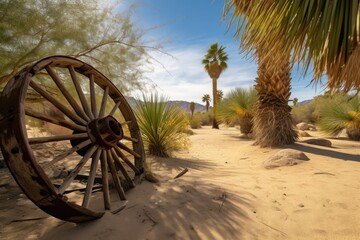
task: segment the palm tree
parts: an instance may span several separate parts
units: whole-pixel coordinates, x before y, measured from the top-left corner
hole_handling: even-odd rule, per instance
[[[228,0],[226,4],[225,13],[229,11],[235,5],[240,8],[233,10],[236,15],[245,13],[246,19],[238,19],[239,23],[238,32],[246,25],[242,39],[242,45],[247,49],[255,50],[258,45],[265,44],[268,49],[281,49],[284,51],[292,51],[292,62],[296,60],[302,61],[305,73],[311,64],[312,65],[315,83],[319,81],[325,72],[328,76],[327,84],[331,91],[338,89],[348,92],[352,89],[360,92],[360,74],[358,74],[360,63],[359,59],[360,55],[359,37],[360,33],[359,24],[360,13],[359,8],[360,4],[359,0],[348,1],[338,0],[329,1],[325,0],[312,1],[284,0],[270,1],[266,0],[250,1]],[[278,41],[282,37],[285,41]],[[237,21],[233,17],[232,22]]]
[[[240,131],[244,134],[248,134],[252,132],[253,124],[252,122],[255,111],[254,107],[256,100],[256,92],[252,87],[248,90],[240,88],[236,88],[228,93],[225,97],[223,101],[219,104],[218,111],[218,117],[220,121],[230,124],[238,122],[240,125]]]
[[[248,38],[255,36],[260,32],[265,31],[260,23],[255,21],[253,16],[255,13],[262,14],[268,6],[264,5],[263,9],[258,9],[255,5],[257,1],[250,1],[228,0],[225,5],[224,15],[228,14],[231,9],[233,9],[233,14],[230,23],[232,24],[239,20],[237,32],[239,37],[240,31],[245,24],[244,32],[242,35],[241,46],[251,50],[256,54],[258,65],[257,77],[255,81],[255,88],[257,92],[257,101],[255,105],[256,113],[253,120],[254,126],[253,125],[254,132],[255,144],[264,147],[280,146],[294,143],[297,138],[297,134],[294,128],[293,120],[291,114],[291,109],[288,105],[288,101],[291,93],[290,81],[291,82],[290,74],[292,66],[289,61],[290,54],[290,50],[284,51],[280,48],[270,48],[265,40],[256,42],[256,44],[248,46],[247,43]],[[279,43],[284,39],[278,38]],[[274,26],[265,26],[270,29]],[[271,5],[272,1],[266,1]]]
[[[298,98],[294,98],[292,102],[293,102],[293,106],[297,106],[298,100]]]
[[[191,111],[191,116],[193,116],[195,108],[195,103],[194,102],[190,102],[190,106],[189,107]]]
[[[223,98],[224,94],[222,90],[217,90],[217,98],[219,104]]]
[[[221,46],[219,48],[218,43],[213,43],[210,47],[207,51],[207,52],[202,61],[202,63],[204,66],[205,70],[209,75],[212,80],[213,100],[213,113],[214,115],[212,128],[214,128],[218,129],[219,127],[216,119],[217,105],[217,81],[222,72],[226,70],[227,66],[228,55],[225,51],[225,47]]]
[[[211,99],[209,94],[204,94],[202,98],[202,102],[205,102],[206,110],[206,112],[208,112],[210,104]]]

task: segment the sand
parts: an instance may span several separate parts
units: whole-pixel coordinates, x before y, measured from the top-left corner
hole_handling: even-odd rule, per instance
[[[23,195],[14,182],[9,184],[0,196],[0,239],[158,239],[346,239],[360,239],[360,143],[343,139],[330,139],[334,147],[323,147],[299,142],[285,147],[303,151],[310,160],[294,166],[287,166],[271,169],[264,169],[262,162],[283,148],[261,148],[252,145],[253,141],[241,139],[239,130],[235,128],[222,128],[218,130],[204,127],[193,131],[194,135],[190,136],[191,146],[188,150],[175,153],[172,158],[150,158],[153,171],[160,180],[159,184],[144,182],[127,193],[128,202],[126,208],[117,214],[106,213],[103,218],[92,222],[77,225],[60,221],[42,212]],[[189,171],[178,179],[172,179],[186,167]],[[313,136],[320,136],[320,132],[308,132]]]

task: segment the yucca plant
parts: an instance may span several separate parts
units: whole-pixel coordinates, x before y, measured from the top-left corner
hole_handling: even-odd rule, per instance
[[[360,141],[360,96],[351,97],[347,96],[341,96],[339,95],[329,100],[328,104],[324,104],[320,112],[320,119],[318,123],[319,129],[333,136],[338,136],[345,128],[349,139],[354,140]]]
[[[164,96],[160,96],[156,93],[153,93],[148,96],[143,95],[142,101],[137,101],[135,111],[140,128],[143,140],[148,150],[149,154],[162,157],[168,157],[172,151],[187,147],[188,142],[187,135],[184,133],[188,125],[188,121],[185,113],[176,105],[167,104],[167,100]]]
[[[240,124],[240,129],[241,133],[248,134],[252,131],[252,125],[253,127],[252,121],[254,114],[254,105],[256,101],[256,91],[252,88],[248,89],[248,90],[240,88],[236,88],[228,93],[219,106],[218,112],[218,116],[219,120],[225,123],[230,124],[237,122]]]

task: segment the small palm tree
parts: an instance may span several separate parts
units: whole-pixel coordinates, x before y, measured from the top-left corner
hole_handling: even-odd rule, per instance
[[[219,104],[223,98],[224,94],[222,90],[217,90],[217,100]]]
[[[185,113],[176,105],[167,104],[167,99],[166,98],[155,93],[150,95],[149,97],[143,96],[143,101],[137,101],[135,111],[143,139],[150,154],[162,157],[168,157],[172,151],[187,147],[187,138],[186,133],[184,133],[188,125],[188,121]]]
[[[189,107],[191,111],[191,116],[195,115],[194,114],[195,108],[195,103],[194,102],[190,102],[190,106]]]
[[[297,106],[298,100],[298,98],[294,98],[292,102],[293,102],[293,106]]]
[[[202,98],[202,102],[205,102],[206,106],[206,112],[208,112],[210,104],[211,99],[209,94],[204,94]]]
[[[213,43],[210,47],[207,51],[207,52],[203,60],[202,59],[202,63],[204,66],[205,70],[209,75],[212,80],[213,96],[213,110],[214,116],[213,121],[213,125],[212,127],[217,129],[219,128],[218,124],[216,120],[217,104],[218,97],[217,96],[217,81],[222,72],[226,70],[227,66],[228,55],[225,51],[225,47],[221,46],[219,48],[218,43]]]
[[[354,140],[360,141],[360,96],[356,96],[351,98],[348,96],[338,95],[333,98],[328,100],[327,104],[322,105],[320,112],[320,119],[318,123],[319,129],[333,136],[337,136],[341,131],[345,129],[349,139]]]
[[[240,126],[240,131],[244,134],[248,134],[252,132],[252,120],[255,113],[254,111],[254,107],[256,100],[256,92],[252,87],[248,90],[240,88],[236,88],[236,89],[229,92],[221,103],[219,104],[218,115],[219,120],[228,124],[239,122]]]

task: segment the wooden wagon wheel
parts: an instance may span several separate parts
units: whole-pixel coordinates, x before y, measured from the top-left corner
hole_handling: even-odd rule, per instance
[[[99,218],[104,214],[104,210],[112,210],[113,202],[124,203],[125,199],[124,188],[134,187],[134,179],[140,176],[143,171],[144,151],[139,129],[134,115],[127,101],[117,88],[101,73],[89,65],[76,59],[64,56],[53,56],[41,60],[21,70],[6,86],[1,97],[0,122],[0,137],[3,154],[8,166],[14,178],[25,193],[36,205],[49,214],[63,220],[73,222],[82,222]],[[39,126],[47,131],[42,132],[29,129],[29,124]],[[103,197],[103,202],[100,207],[93,203]],[[109,191],[113,185],[116,191]]]

